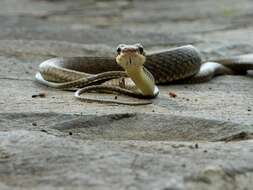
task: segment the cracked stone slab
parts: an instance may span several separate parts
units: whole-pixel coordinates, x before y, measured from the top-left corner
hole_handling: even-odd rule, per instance
[[[8,132],[0,132],[0,160],[2,164],[0,166],[0,180],[8,187],[17,187],[23,189],[45,188],[52,189],[71,188],[78,189],[85,186],[88,189],[124,189],[129,188],[138,189],[142,189],[148,186],[152,188],[167,189],[165,188],[183,189],[188,186],[191,189],[205,187],[207,183],[211,189],[219,186],[228,188],[235,185],[238,182],[242,183],[244,187],[250,187],[250,180],[252,180],[252,152],[252,141],[246,141],[234,143],[181,142],[123,141],[85,141],[76,139],[71,136],[67,137],[59,137],[38,131],[27,131],[22,129]]]
[[[71,133],[76,139],[91,140],[112,140],[116,141],[135,140],[158,141],[210,141],[231,141],[251,139],[253,134],[253,130],[251,126],[247,125],[241,125],[228,122],[212,120],[207,120],[200,118],[178,116],[165,114],[125,113],[121,114],[93,115],[66,114],[46,113],[37,114],[35,113],[24,113],[20,114],[16,113],[2,113],[0,116],[1,125],[0,126],[2,131],[25,129],[31,131],[41,131],[58,136],[67,136]]]

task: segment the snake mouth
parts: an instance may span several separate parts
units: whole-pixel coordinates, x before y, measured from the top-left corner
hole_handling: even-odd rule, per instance
[[[124,68],[131,66],[132,67],[138,67],[143,65],[145,61],[145,57],[137,52],[137,51],[133,52],[127,52],[121,53],[121,54],[117,56],[117,63],[123,67]]]

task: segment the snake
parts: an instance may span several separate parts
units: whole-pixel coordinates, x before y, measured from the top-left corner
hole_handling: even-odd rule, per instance
[[[245,75],[248,70],[253,70],[253,54],[248,54],[235,56],[202,62],[200,53],[197,48],[191,45],[187,45],[147,54],[141,44],[137,43],[132,45],[120,44],[116,49],[116,56],[98,57],[60,57],[52,58],[42,62],[39,66],[39,70],[36,74],[35,77],[38,82],[50,87],[68,90],[75,90],[75,97],[81,101],[107,103],[112,103],[132,105],[143,105],[152,103],[151,99],[157,97],[159,93],[158,85],[162,85],[172,83],[197,83],[206,82],[218,75]],[[91,91],[109,93],[117,93],[139,98],[137,102],[117,100],[116,98],[111,100],[105,99],[88,98],[80,95]]]

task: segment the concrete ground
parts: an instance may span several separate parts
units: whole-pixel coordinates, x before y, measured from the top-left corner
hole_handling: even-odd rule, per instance
[[[169,0],[146,1],[122,0],[117,1],[83,0],[70,1],[66,0],[1,0],[0,5],[0,82],[1,90],[0,109],[0,189],[111,189],[142,189],[173,190],[190,189],[194,190],[209,189],[251,189],[253,184],[253,73],[244,76],[220,76],[207,83],[190,85],[175,85],[159,86],[161,92],[151,105],[133,106],[79,102],[73,97],[73,93],[48,88],[35,82],[34,77],[40,63],[48,58],[60,56],[68,57],[93,55],[102,56],[112,54],[117,44],[141,42],[149,52],[189,44],[196,46],[200,51],[204,60],[248,53],[253,53],[253,25],[252,18],[253,2],[249,0],[224,0],[220,1],[204,0],[183,0],[179,1]],[[45,93],[45,97],[31,98],[38,93]],[[176,93],[176,97],[169,97],[170,92]]]

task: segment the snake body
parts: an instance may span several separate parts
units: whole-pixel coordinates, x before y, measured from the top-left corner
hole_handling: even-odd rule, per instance
[[[88,98],[84,98],[79,95],[84,92],[91,91],[116,92],[139,98],[153,98],[157,96],[159,92],[157,86],[154,84],[165,84],[173,82],[184,82],[188,83],[205,82],[217,75],[226,74],[245,74],[247,70],[253,70],[253,54],[238,56],[206,62],[202,63],[199,51],[194,46],[189,45],[145,55],[145,67],[141,67],[140,73],[135,73],[133,68],[130,72],[129,65],[125,68],[116,61],[114,57],[84,57],[62,58],[55,58],[47,60],[41,63],[39,67],[39,71],[36,75],[37,81],[51,87],[63,89],[76,88],[81,88],[74,95],[81,100],[85,100],[96,101],[138,105],[151,103],[151,101],[133,102],[126,102],[115,100],[101,100]],[[101,85],[101,83],[112,79],[129,77],[129,73],[129,71],[131,76],[132,71],[132,78],[137,77],[136,82],[141,84],[137,85],[137,91],[125,87],[125,85],[121,86]],[[130,47],[134,49],[135,45]],[[126,44],[125,47],[130,48]],[[152,90],[147,91],[147,88]]]

